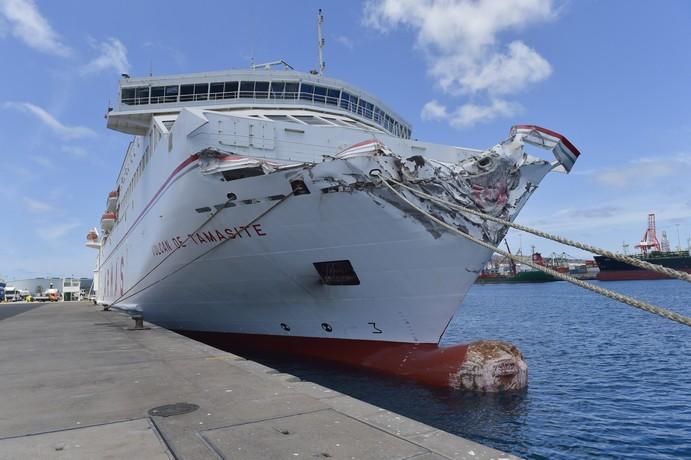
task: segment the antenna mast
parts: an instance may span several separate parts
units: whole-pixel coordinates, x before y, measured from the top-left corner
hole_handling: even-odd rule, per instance
[[[322,35],[322,25],[324,18],[322,13],[322,9],[318,9],[317,22],[318,44],[318,74],[322,75],[325,69],[325,63],[323,57],[323,49],[325,41]]]

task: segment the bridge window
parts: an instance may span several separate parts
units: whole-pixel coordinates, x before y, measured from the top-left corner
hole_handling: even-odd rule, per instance
[[[271,82],[270,93],[270,98],[275,99],[283,99],[283,94],[285,87],[285,82],[277,82],[273,81],[275,82]]]
[[[284,92],[285,99],[298,99],[299,83],[295,82],[286,82],[285,85],[285,94]]]
[[[158,86],[156,87],[152,87],[151,90],[151,102],[152,104],[163,103],[164,101],[164,94],[165,88],[162,86]]]
[[[315,86],[314,93],[314,102],[316,102],[325,103],[327,88],[320,86]]]
[[[232,82],[225,82],[224,85],[224,98],[236,98],[238,94],[238,92],[239,82],[235,81],[230,81]]]
[[[327,91],[326,103],[329,104],[334,105],[338,105],[339,98],[340,94],[340,90],[334,89],[330,89],[330,87]]]
[[[240,83],[240,92],[239,97],[242,98],[253,98],[254,96],[254,82],[252,81],[244,81]]]
[[[255,98],[268,98],[269,92],[269,82],[261,81],[259,81],[255,83]]]
[[[314,86],[309,84],[302,83],[301,85],[300,92],[300,99],[304,100],[313,101],[314,91]]]
[[[210,88],[209,99],[212,100],[221,99],[225,96],[223,95],[224,91],[224,83],[222,82],[213,82],[211,83],[210,84]]]
[[[135,94],[136,104],[148,104],[149,102],[149,87],[140,87],[135,89]]]
[[[209,84],[207,83],[203,83],[201,84],[195,84],[194,87],[194,94],[195,98],[194,100],[198,101],[203,100],[207,100],[208,98],[209,88]]]
[[[165,89],[165,98],[164,102],[168,103],[173,102],[177,102],[177,100],[179,89],[178,85],[173,85],[171,86],[166,86]]]
[[[134,104],[135,90],[134,88],[122,88],[121,93],[121,99],[122,103],[129,105],[130,105]]]
[[[188,84],[186,85],[181,85],[180,88],[180,102],[188,101],[192,101],[194,98],[194,85],[192,84]]]

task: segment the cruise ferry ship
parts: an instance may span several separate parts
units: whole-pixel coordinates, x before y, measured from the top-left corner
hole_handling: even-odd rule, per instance
[[[492,253],[429,219],[431,215],[469,235],[497,246],[508,228],[420,197],[416,191],[512,221],[548,171],[569,171],[580,154],[564,136],[539,126],[514,126],[506,139],[484,149],[439,145],[413,139],[411,124],[378,98],[347,83],[312,72],[297,72],[280,60],[280,66],[263,65],[244,70],[120,79],[117,103],[107,114],[107,127],[132,137],[102,216],[100,231],[89,231],[87,245],[98,250],[96,269],[97,303],[141,314],[149,322],[213,343],[241,347],[266,347],[332,359],[429,381],[449,383],[466,357],[467,346],[437,347],[444,330]],[[546,148],[547,159],[527,153],[527,145]]]

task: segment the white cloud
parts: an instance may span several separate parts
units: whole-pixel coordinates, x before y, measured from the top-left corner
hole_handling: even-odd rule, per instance
[[[5,102],[2,106],[5,108],[9,108],[18,110],[32,114],[57,134],[66,139],[75,139],[89,137],[95,135],[95,132],[89,128],[81,126],[68,126],[63,124],[43,108],[27,102]]]
[[[56,240],[63,237],[76,228],[80,226],[80,223],[76,222],[70,222],[72,223],[57,224],[42,228],[39,230],[37,230],[37,234],[41,239],[49,241],[52,240]]]
[[[662,158],[642,158],[620,166],[619,167],[592,172],[594,179],[601,184],[617,187],[638,187],[644,184],[648,185],[659,181],[660,179],[672,176],[684,174],[688,171],[691,164],[691,155],[687,154],[678,154],[678,155]]]
[[[55,167],[54,163],[51,160],[51,159],[45,156],[40,155],[36,155],[31,157],[31,160],[38,165],[43,167],[47,169],[54,169]]]
[[[44,202],[40,201],[27,197],[23,197],[24,203],[29,211],[35,213],[42,213],[54,210],[53,209],[52,206]]]
[[[420,116],[424,120],[447,120],[452,126],[460,128],[470,127],[478,123],[491,120],[501,116],[510,116],[519,112],[521,108],[518,104],[500,99],[492,99],[487,105],[469,103],[460,106],[450,113],[446,107],[442,105],[435,100],[430,101],[424,105]]]
[[[488,103],[463,105],[454,110],[449,110],[446,119],[454,126],[461,127],[515,113],[517,105],[509,101],[502,100],[498,96],[513,94],[524,89],[529,85],[547,79],[552,71],[551,64],[538,53],[520,40],[511,41],[504,49],[498,39],[499,35],[511,31],[516,31],[529,25],[550,20],[555,17],[551,0],[371,0],[364,6],[364,24],[384,32],[397,27],[408,27],[416,33],[416,44],[426,55],[429,73],[444,93],[455,96],[464,95],[485,99]],[[423,111],[430,119],[440,119],[439,112],[429,111],[440,107],[426,105]]]
[[[462,105],[456,109],[450,119],[450,124],[455,127],[470,127],[478,123],[492,120],[499,117],[506,117],[511,116],[519,112],[521,108],[519,104],[499,99],[492,99],[489,104],[481,105],[471,103]]]
[[[346,36],[340,35],[336,37],[336,41],[348,49],[351,50],[354,48],[354,44],[352,40]]]
[[[21,40],[31,47],[40,51],[60,56],[70,56],[71,50],[61,42],[60,37],[52,28],[48,22],[40,13],[33,0],[0,0],[0,14],[6,19],[9,24],[7,28],[11,29],[13,35]]]
[[[82,67],[81,71],[82,75],[97,73],[106,70],[111,69],[115,70],[119,74],[128,73],[129,69],[129,63],[127,57],[127,50],[123,43],[115,38],[110,38],[103,42],[91,44],[96,49],[101,53],[95,58]]]
[[[433,100],[426,103],[423,107],[421,114],[421,118],[424,120],[442,120],[447,119],[449,115],[445,106],[436,101],[437,100]]]
[[[61,151],[66,154],[75,158],[82,158],[86,156],[87,156],[87,150],[81,147],[77,146],[70,146],[66,145],[61,147]]]

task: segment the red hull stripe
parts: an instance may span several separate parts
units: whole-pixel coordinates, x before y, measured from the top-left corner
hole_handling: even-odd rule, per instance
[[[597,275],[597,280],[604,281],[614,281],[637,280],[649,280],[670,279],[672,278],[659,273],[647,270],[618,270],[613,271],[600,271]],[[691,269],[676,269],[687,273],[691,273]]]
[[[436,344],[427,343],[423,344],[359,340],[301,337],[191,331],[177,331],[191,338],[228,351],[241,354],[247,351],[260,351],[283,354],[288,354],[342,363],[408,379],[427,385],[438,387],[450,387],[450,375],[458,373],[465,357],[468,345],[456,345],[448,347],[440,347]]]
[[[124,242],[127,236],[141,220],[145,214],[149,211],[153,204],[160,196],[166,187],[170,184],[174,177],[188,166],[199,159],[198,153],[191,155],[176,167],[166,180],[160,187],[156,193],[130,227],[125,233],[107,258],[103,261],[101,265],[104,265],[107,261],[115,252],[122,242]]]
[[[516,125],[515,128],[520,129],[534,129],[538,131],[544,132],[544,133],[557,138],[577,157],[581,154],[579,151],[566,137],[561,134],[551,130],[539,126],[533,125]]]

